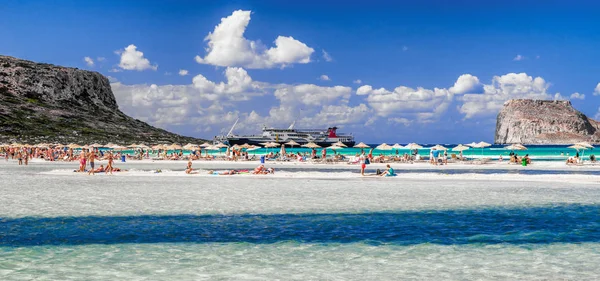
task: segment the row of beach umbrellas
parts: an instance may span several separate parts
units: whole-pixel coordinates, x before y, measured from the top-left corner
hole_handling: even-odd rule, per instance
[[[118,150],[122,150],[130,148],[137,149],[151,149],[156,150],[160,149],[167,150],[181,150],[179,149],[192,150],[202,149],[209,150],[217,150],[230,147],[224,143],[213,144],[206,142],[199,145],[189,143],[182,146],[178,144],[159,144],[150,147],[144,144],[132,144],[125,146],[111,143],[105,144],[100,144],[96,143],[88,145],[80,145],[73,143],[63,145],[61,144],[41,143],[34,145],[16,143],[8,144],[0,144],[0,147],[4,146],[19,147],[62,148],[80,149],[107,148]],[[423,149],[423,146],[415,143],[410,143],[404,146],[397,143],[393,145],[383,143],[374,148],[380,150],[409,149],[409,150],[418,149]],[[492,145],[483,141],[477,143],[473,142],[465,145],[461,144],[451,149],[453,151],[464,151],[473,148],[484,148]],[[572,149],[581,150],[594,149],[592,144],[585,142],[580,142],[567,147]],[[298,146],[308,148],[323,148],[314,142],[301,145],[292,140],[283,144],[290,146]],[[503,148],[508,150],[528,150],[523,144],[512,144]],[[240,149],[244,149],[251,150],[261,148],[257,146],[246,144],[240,145],[235,145],[231,148]],[[347,147],[343,142],[337,142],[325,148],[335,150],[342,149]],[[274,148],[284,145],[276,142],[266,142],[259,144],[266,148]],[[352,147],[365,149],[371,147],[363,142],[361,142]],[[439,150],[450,150],[439,144],[429,148]]]

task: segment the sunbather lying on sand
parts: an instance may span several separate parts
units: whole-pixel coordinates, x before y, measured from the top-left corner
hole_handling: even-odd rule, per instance
[[[265,166],[261,164],[257,168],[256,167],[252,173],[255,174],[274,174],[275,169],[273,168],[268,168],[268,169],[264,167]]]

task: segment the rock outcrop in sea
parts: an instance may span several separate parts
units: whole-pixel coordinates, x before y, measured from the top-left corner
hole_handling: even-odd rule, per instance
[[[599,122],[589,118],[578,110],[574,109],[570,101],[529,100],[521,99],[507,101],[497,116],[497,121],[495,135],[495,143],[502,144],[520,143],[525,144],[570,144],[585,141],[597,144],[600,139],[600,124]]]
[[[0,142],[27,142],[32,144],[43,142],[76,143],[111,142],[126,144],[134,142],[155,143],[199,143],[200,139],[182,136],[151,126],[146,123],[128,116],[119,110],[108,79],[101,73],[29,61],[7,56],[0,56]]]

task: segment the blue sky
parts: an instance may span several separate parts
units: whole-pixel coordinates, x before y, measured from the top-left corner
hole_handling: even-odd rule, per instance
[[[18,1],[3,1],[0,12],[0,54],[92,70],[110,76],[117,101],[124,112],[157,126],[187,135],[210,138],[240,118],[239,133],[257,132],[262,125],[285,126],[295,119],[300,127],[324,127],[336,125],[356,135],[358,140],[370,142],[402,142],[451,143],[493,140],[496,113],[504,101],[513,98],[569,99],[577,109],[591,117],[598,115],[600,88],[595,90],[600,80],[600,21],[595,19],[600,4],[581,1],[504,1],[494,3],[483,1],[228,1]],[[186,70],[188,75],[179,75],[180,70]]]

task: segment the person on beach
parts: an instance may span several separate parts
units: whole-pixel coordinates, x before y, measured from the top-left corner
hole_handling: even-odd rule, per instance
[[[387,164],[386,167],[387,169],[380,174],[380,176],[396,176],[396,175],[393,168],[392,169],[390,164]]]
[[[85,154],[82,152],[81,151],[79,162],[80,165],[78,170],[76,171],[81,172],[85,172],[86,162]]]
[[[361,176],[365,176],[364,171],[365,173],[366,165],[366,158],[364,152],[359,156],[359,162],[361,166]]]
[[[106,172],[106,170],[104,166],[103,165],[99,165],[101,166],[93,172],[98,173]]]
[[[22,158],[22,154],[19,150],[17,153],[17,155],[18,165],[22,165],[23,163]]]
[[[88,175],[94,175],[95,171],[94,169],[95,167],[94,159],[95,161],[96,156],[93,150],[89,152],[88,153],[88,159],[90,167],[90,172],[89,170]]]
[[[185,171],[186,174],[191,174],[193,171],[192,165],[192,161],[190,159],[187,164],[187,167]]]
[[[112,176],[113,168],[113,163],[114,159],[112,153],[110,152],[109,151],[107,155],[108,161],[108,163],[106,169],[106,173],[110,173]]]
[[[24,165],[28,165],[29,157],[30,157],[27,150],[25,150],[23,154],[24,161]]]

